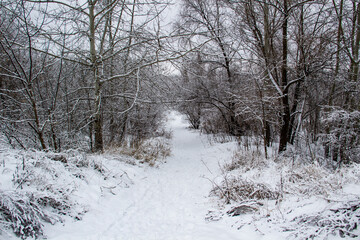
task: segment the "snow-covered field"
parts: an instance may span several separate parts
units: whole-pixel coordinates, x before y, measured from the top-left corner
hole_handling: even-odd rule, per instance
[[[331,176],[315,165],[297,169],[282,169],[278,163],[265,164],[259,159],[257,163],[253,158],[253,166],[249,165],[229,171],[225,171],[224,163],[230,164],[237,147],[235,142],[209,144],[208,137],[188,129],[188,125],[182,115],[172,111],[168,117],[167,126],[172,132],[172,154],[163,163],[159,163],[152,167],[130,157],[109,153],[99,155],[77,156],[69,153],[67,165],[59,161],[47,160],[51,163],[39,163],[40,167],[59,176],[52,176],[34,168],[24,173],[22,155],[16,150],[5,149],[0,152],[1,161],[0,170],[0,193],[9,193],[16,188],[20,191],[31,191],[40,195],[42,191],[59,195],[58,186],[69,191],[65,193],[61,192],[63,200],[73,207],[64,216],[52,215],[54,224],[46,223],[44,227],[44,235],[51,240],[85,239],[154,240],[181,240],[192,239],[196,240],[245,239],[304,239],[316,226],[318,221],[332,219],[332,209],[345,208],[347,203],[358,203],[360,198],[359,182],[360,170],[358,166],[343,170],[335,176]],[[283,194],[281,198],[255,201],[256,211],[231,217],[226,212],[242,204],[240,200],[225,204],[224,200],[210,194],[213,188],[220,185],[224,179],[229,179],[240,176],[246,183],[260,182],[269,186],[274,192],[278,191]],[[10,229],[1,228],[0,239],[17,239]],[[44,158],[44,153],[33,152],[29,160],[39,162]],[[302,175],[305,170],[311,181],[301,179]],[[251,205],[252,200],[247,199],[243,204]],[[14,182],[14,178],[26,180],[22,182]],[[336,239],[341,237],[331,235],[329,239]],[[295,180],[294,186],[286,185]],[[358,224],[358,216],[352,219]],[[359,210],[355,209],[354,214],[359,215]],[[30,176],[16,176],[26,173]],[[340,219],[342,214],[334,214]],[[86,167],[80,167],[86,162]],[[321,217],[315,214],[319,212]]]

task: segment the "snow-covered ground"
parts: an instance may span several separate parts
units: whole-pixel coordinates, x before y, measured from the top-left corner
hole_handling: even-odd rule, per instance
[[[214,203],[208,196],[213,184],[206,178],[212,179],[219,169],[219,163],[231,155],[232,144],[219,147],[210,147],[206,141],[204,136],[200,136],[198,132],[193,132],[187,129],[188,125],[179,114],[172,112],[169,116],[168,127],[172,129],[173,135],[173,140],[172,156],[166,159],[166,163],[156,168],[150,167],[144,168],[135,168],[132,173],[128,173],[134,184],[127,188],[123,188],[115,195],[109,195],[93,202],[91,209],[84,217],[82,221],[66,222],[65,226],[55,225],[47,228],[48,239],[58,240],[63,239],[115,239],[138,240],[144,239],[148,240],[191,239],[203,240],[216,239],[244,239],[239,236],[239,232],[225,222],[209,222],[205,220],[205,216]],[[88,195],[92,194],[90,185]],[[92,196],[82,196],[90,198]]]
[[[336,224],[348,224],[341,219],[349,212],[342,212],[347,203],[358,203],[360,193],[358,186],[360,179],[360,167],[356,165],[350,169],[344,168],[334,176],[316,164],[293,168],[259,158],[255,160],[254,155],[245,156],[246,163],[244,167],[225,171],[224,163],[230,164],[237,147],[235,142],[209,144],[208,137],[189,129],[188,124],[178,112],[170,112],[166,127],[172,131],[172,153],[163,163],[159,163],[152,167],[120,154],[112,153],[85,156],[67,155],[69,163],[65,164],[58,161],[49,160],[45,153],[28,153],[27,168],[32,160],[37,168],[24,169],[24,157],[15,150],[0,151],[3,162],[0,166],[0,193],[13,191],[14,187],[24,186],[24,190],[41,193],[41,182],[47,186],[43,188],[48,194],[56,193],[64,198],[59,199],[74,205],[71,216],[61,216],[62,221],[52,225],[48,223],[44,228],[44,233],[49,240],[88,240],[92,239],[147,240],[182,240],[259,239],[263,240],[278,239],[302,239],[318,229],[317,222],[323,221],[326,226],[336,227]],[[242,203],[234,201],[227,205],[217,197],[209,195],[214,186],[221,185],[222,179],[242,178],[247,185],[258,182],[264,184],[255,186],[268,186],[276,192],[281,186],[284,196],[277,200],[261,200],[257,211],[230,218],[226,212]],[[10,232],[0,232],[0,239],[16,239]],[[359,218],[354,215],[353,219],[355,226]],[[26,179],[23,183],[14,179]],[[328,239],[339,239],[338,235]],[[69,193],[61,193],[67,188]],[[55,177],[48,174],[54,172]],[[303,175],[310,179],[302,179]],[[360,210],[354,209],[354,214]]]

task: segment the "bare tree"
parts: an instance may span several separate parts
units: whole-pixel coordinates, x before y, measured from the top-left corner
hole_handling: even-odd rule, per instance
[[[105,1],[89,0],[82,3],[74,2],[69,3],[60,1],[28,0],[28,1],[50,6],[51,11],[48,15],[54,23],[42,29],[42,37],[47,41],[51,41],[52,51],[45,54],[59,58],[59,49],[65,49],[66,55],[62,59],[82,65],[91,72],[92,86],[85,87],[92,92],[90,98],[93,103],[92,113],[89,117],[89,124],[93,127],[94,135],[94,151],[102,151],[104,146],[103,129],[104,125],[103,121],[105,104],[113,99],[117,101],[122,100],[123,109],[117,115],[124,115],[123,126],[123,133],[126,129],[127,115],[130,110],[134,108],[140,87],[141,70],[154,64],[165,61],[169,58],[176,58],[182,54],[165,55],[163,50],[167,36],[161,36],[161,26],[156,22],[161,13],[167,6],[167,1],[158,2],[136,0],[129,2],[121,0],[109,0]],[[114,116],[111,116],[113,123],[109,125],[114,126]],[[60,40],[66,35],[66,42]],[[35,49],[41,53],[44,49]],[[65,25],[67,28],[58,28]],[[134,91],[129,95],[130,90]]]
[[[45,132],[49,122],[51,123],[51,116],[56,104],[56,99],[51,103],[52,107],[47,110],[42,107],[49,103],[49,99],[42,95],[41,86],[48,81],[44,79],[44,72],[48,70],[55,62],[44,54],[32,51],[36,43],[36,37],[40,34],[39,30],[45,22],[45,15],[32,16],[33,12],[38,6],[24,1],[10,2],[1,2],[2,6],[1,39],[0,43],[2,58],[7,59],[1,63],[1,97],[2,99],[1,120],[4,125],[9,127],[8,138],[14,138],[20,145],[25,146],[17,136],[21,131],[16,130],[17,127],[25,125],[30,126],[36,137],[33,143],[38,142],[43,150],[48,148],[45,138]],[[30,131],[25,133],[31,135]]]
[[[207,69],[218,76],[218,79],[223,79],[218,87],[222,89],[222,94],[210,94],[207,98],[206,103],[216,108],[219,112],[227,126],[227,132],[233,135],[239,135],[241,130],[236,117],[234,93],[237,86],[234,71],[236,67],[236,61],[235,56],[237,52],[235,49],[238,43],[231,36],[231,30],[227,26],[231,23],[230,18],[230,13],[222,1],[215,0],[210,2],[201,0],[193,1],[187,0],[183,2],[182,21],[179,25],[179,31],[191,35],[190,42],[184,42],[192,44],[198,42],[206,42],[206,45],[202,48],[201,55],[201,61],[202,67]]]

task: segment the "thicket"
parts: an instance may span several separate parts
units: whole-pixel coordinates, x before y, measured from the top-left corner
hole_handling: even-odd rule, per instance
[[[246,137],[259,139],[266,155],[270,145],[276,146],[281,154],[293,146],[305,151],[312,145],[321,146],[316,154],[321,154],[324,158],[339,164],[359,161],[359,68],[360,4],[350,0],[326,1],[232,1],[222,0],[200,1],[183,0],[181,15],[178,26],[178,32],[192,36],[182,38],[181,46],[186,49],[199,40],[204,44],[198,51],[188,55],[177,63],[182,75],[177,79],[176,90],[184,101],[178,104],[178,109],[187,116],[193,127],[207,133],[228,134],[242,139]]]
[[[166,1],[160,2],[129,3],[122,1],[88,1],[83,5],[78,2],[44,1],[1,1],[0,6],[1,21],[0,26],[0,130],[12,146],[26,149],[33,148],[58,152],[73,148],[79,148],[93,152],[101,151],[110,146],[120,146],[125,142],[135,146],[148,138],[157,136],[157,131],[163,117],[162,94],[166,88],[164,81],[164,70],[159,63],[171,57],[162,53],[161,45],[167,45],[160,25],[155,28],[147,28],[159,19],[160,14],[168,5]],[[148,18],[142,18],[145,14]]]

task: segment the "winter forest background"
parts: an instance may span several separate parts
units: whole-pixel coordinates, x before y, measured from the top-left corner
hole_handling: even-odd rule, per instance
[[[16,149],[59,153],[75,149],[87,153],[101,153],[114,148],[139,149],[151,139],[168,135],[161,125],[167,110],[173,109],[185,114],[192,127],[212,136],[218,143],[233,139],[246,149],[256,146],[266,159],[272,156],[271,149],[275,149],[276,153],[304,163],[318,163],[323,167],[335,171],[343,166],[360,161],[360,86],[359,82],[360,48],[360,3],[356,0],[198,0],[70,0],[66,1],[48,0],[0,0],[0,125],[2,142]],[[177,9],[176,18],[169,9]]]
[[[273,143],[279,143],[279,152],[284,151],[288,144],[299,146],[298,142],[316,143],[322,146],[324,157],[339,162],[350,162],[358,159],[359,131],[359,76],[360,18],[359,3],[351,1],[183,1],[179,4],[181,11],[175,26],[162,26],[163,13],[170,3],[165,1],[1,1],[1,132],[14,147],[48,149],[56,151],[79,147],[94,151],[101,151],[112,145],[121,145],[126,141],[136,145],[144,138],[155,135],[164,106],[174,106],[187,115],[194,128],[199,128],[208,133],[222,133],[234,136],[255,136],[260,138],[265,149]],[[170,75],[163,62],[170,62],[180,71],[181,75]]]

